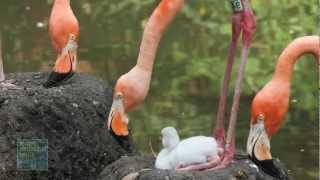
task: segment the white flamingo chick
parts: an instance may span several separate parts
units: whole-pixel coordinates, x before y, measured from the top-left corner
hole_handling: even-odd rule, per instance
[[[162,142],[164,149],[162,149],[158,155],[155,163],[155,167],[159,169],[175,169],[183,167],[190,165],[204,163],[208,161],[208,159],[219,159],[218,152],[218,146],[216,141],[213,137],[197,136],[185,139],[180,142],[179,136],[175,128],[171,127],[167,127],[162,129],[161,133],[162,135]]]

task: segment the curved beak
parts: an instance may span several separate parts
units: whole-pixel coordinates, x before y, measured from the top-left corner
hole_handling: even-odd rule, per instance
[[[114,97],[110,112],[108,118],[107,122],[106,127],[109,131],[112,131],[115,135],[120,136],[126,136],[129,134],[128,127],[128,123],[129,121],[124,109],[123,96],[124,95],[120,92],[117,92]]]
[[[67,73],[75,70],[76,66],[77,56],[77,52],[78,44],[77,46],[76,36],[72,34],[70,34],[68,38],[68,41],[66,45],[62,51],[61,56],[62,57],[58,57],[54,69],[55,72],[62,73]]]
[[[278,178],[282,176],[279,170],[275,165],[272,158],[270,151],[270,141],[268,136],[265,130],[264,123],[264,122],[258,120],[256,124],[251,124],[249,136],[247,142],[247,153],[249,154],[249,158],[256,164],[267,174],[273,177],[277,177]]]
[[[270,151],[270,142],[267,133],[266,133],[263,121],[259,121],[255,124],[251,124],[249,136],[247,142],[247,153],[248,153],[250,157],[256,156],[260,159],[258,160],[272,159],[272,157]]]
[[[47,80],[43,85],[46,88],[57,86],[63,82],[67,80],[73,76],[75,68],[76,68],[77,54],[77,47],[76,36],[70,33],[67,44],[62,51],[61,55],[58,56],[54,67]]]
[[[73,34],[69,34],[68,41],[68,42],[66,46],[63,50],[67,55],[68,53],[68,57],[71,63],[71,67],[73,71],[75,71],[77,62],[77,52],[78,46],[76,36]]]

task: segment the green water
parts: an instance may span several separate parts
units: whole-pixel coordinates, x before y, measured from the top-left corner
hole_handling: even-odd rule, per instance
[[[134,132],[134,139],[140,150],[146,153],[151,153],[148,144],[150,139],[156,150],[160,150],[159,131],[166,126],[175,126],[183,137],[198,135],[210,135],[217,109],[219,91],[225,64],[230,36],[230,8],[229,3],[210,0],[190,0],[166,33],[161,43],[157,56],[150,92],[144,104],[130,114],[130,125]],[[143,25],[156,3],[152,0],[128,0],[124,1],[108,0],[79,0],[72,2],[73,9],[80,22],[81,32],[78,70],[82,72],[94,75],[107,81],[112,87],[120,75],[128,71],[135,63],[142,32]],[[281,0],[277,1],[253,1],[253,6],[257,15],[258,25],[247,67],[243,87],[243,94],[241,99],[237,129],[237,147],[244,150],[249,129],[250,104],[256,92],[270,79],[278,56],[286,45],[295,37],[317,33],[316,0],[305,2],[294,0]],[[271,142],[273,156],[280,158],[290,170],[291,176],[295,179],[318,179],[319,140],[317,67],[311,56],[307,56],[295,65],[295,71],[290,102],[290,109],[285,122],[278,134],[274,136]],[[51,46],[47,31],[48,17],[50,13],[51,1],[37,0],[2,0],[0,4],[0,20],[3,37],[3,50],[5,72],[49,71],[52,67],[55,56]],[[229,103],[233,97],[230,92]],[[233,90],[234,78],[231,86]]]

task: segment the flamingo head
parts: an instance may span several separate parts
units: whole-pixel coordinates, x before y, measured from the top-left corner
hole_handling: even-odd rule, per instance
[[[112,106],[109,115],[107,125],[108,130],[112,131],[115,135],[120,136],[126,136],[129,134],[128,129],[128,123],[129,121],[127,116],[125,112],[124,103],[124,96],[122,92],[116,92],[114,95]]]
[[[129,134],[128,127],[129,119],[127,115],[128,111],[133,109],[143,102],[147,94],[149,87],[150,76],[149,72],[147,72],[137,67],[135,67],[127,73],[121,76],[118,80],[116,84],[114,92],[113,101],[106,125],[108,130],[112,132],[117,136],[126,136]]]
[[[178,133],[174,127],[166,127],[161,130],[162,140],[163,147],[169,150],[172,150],[179,144],[180,140]]]
[[[249,154],[249,158],[255,163],[266,173],[274,177],[286,179],[287,174],[280,170],[274,164],[270,150],[271,149],[270,142],[271,137],[277,132],[280,127],[283,120],[287,112],[288,104],[288,91],[281,91],[279,86],[274,86],[274,83],[270,83],[257,94],[253,101],[251,109],[251,119],[249,136],[247,142],[247,153]]]

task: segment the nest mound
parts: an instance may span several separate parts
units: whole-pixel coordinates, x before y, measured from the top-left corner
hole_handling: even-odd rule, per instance
[[[120,158],[122,156],[134,151],[133,147],[129,141],[127,142],[126,149],[122,148],[109,132],[103,127],[112,102],[112,92],[106,83],[91,76],[86,75],[76,74],[61,86],[48,89],[42,87],[42,83],[47,79],[48,74],[38,73],[20,73],[18,74],[9,74],[7,78],[13,80],[16,87],[0,87],[0,179],[10,180],[21,179],[55,179],[96,179],[99,174],[105,166]],[[41,139],[47,141],[48,157],[48,171],[21,171],[21,169],[17,169],[17,141],[25,139]]]

